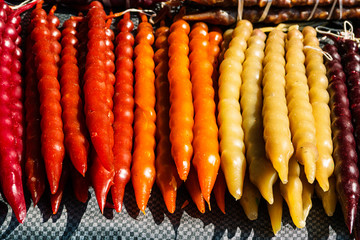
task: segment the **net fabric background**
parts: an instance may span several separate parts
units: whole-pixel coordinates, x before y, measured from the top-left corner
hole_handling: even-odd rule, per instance
[[[19,224],[13,214],[11,209],[0,195],[0,239],[111,239],[252,239],[352,239],[353,237],[348,234],[339,204],[333,217],[327,217],[323,210],[320,200],[316,198],[313,199],[313,206],[307,219],[306,227],[302,229],[297,229],[291,220],[288,209],[284,202],[282,229],[276,236],[273,235],[265,201],[261,201],[259,209],[259,216],[257,220],[251,221],[247,219],[239,203],[234,200],[228,193],[226,197],[226,212],[225,216],[217,207],[213,196],[211,200],[212,211],[207,210],[205,214],[200,213],[183,186],[179,190],[176,210],[174,214],[168,213],[159,190],[155,185],[146,210],[146,215],[140,212],[137,207],[133,190],[131,184],[127,185],[122,213],[106,208],[102,216],[97,203],[93,189],[89,188],[89,200],[84,204],[77,201],[72,192],[72,187],[68,185],[59,210],[56,215],[52,215],[48,191],[46,192],[36,207],[32,205],[29,194],[26,195],[26,199],[28,211],[24,224]],[[60,19],[62,23],[71,15],[77,14],[59,6],[56,14]],[[23,25],[26,26],[29,21],[29,11],[23,17]],[[190,201],[188,206],[181,208],[185,201]],[[138,20],[135,16],[133,20],[137,26]]]
[[[0,239],[115,239],[285,239],[352,239],[347,231],[340,208],[338,207],[333,217],[327,217],[322,208],[320,200],[316,198],[313,199],[313,207],[308,217],[306,227],[298,230],[293,224],[287,208],[284,203],[282,230],[275,236],[273,235],[265,201],[261,200],[258,220],[252,221],[247,219],[239,203],[232,199],[230,195],[226,195],[226,212],[225,216],[218,208],[212,197],[212,211],[207,210],[205,214],[200,213],[183,187],[179,191],[177,209],[174,214],[168,214],[159,189],[154,186],[145,215],[138,210],[131,184],[127,186],[122,213],[117,213],[111,209],[105,209],[104,214],[100,213],[93,190],[89,190],[90,198],[87,203],[83,204],[77,201],[74,197],[70,186],[65,194],[59,211],[56,215],[52,215],[48,192],[34,209],[27,195],[28,213],[24,224],[19,224],[14,216],[10,207],[0,197]],[[190,203],[184,209],[180,208],[187,199]]]

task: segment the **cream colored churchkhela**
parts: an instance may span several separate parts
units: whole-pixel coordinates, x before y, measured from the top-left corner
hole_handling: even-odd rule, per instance
[[[302,197],[303,189],[302,182],[300,179],[300,167],[297,161],[293,155],[289,162],[289,170],[288,183],[284,184],[280,182],[280,190],[281,194],[287,203],[293,223],[299,228],[303,228],[305,225],[303,210],[303,204]]]
[[[316,145],[315,130],[315,121],[312,112],[312,107],[309,98],[309,88],[307,84],[307,80],[305,66],[304,67],[305,57],[303,50],[302,34],[298,29],[293,29],[288,32],[285,48],[286,48],[286,96],[288,107],[291,133],[292,135],[292,139],[295,149],[295,157],[297,161],[304,166],[304,170],[309,183],[313,183],[315,179],[316,163],[318,157],[318,153]]]
[[[323,54],[319,46],[319,41],[316,36],[316,32],[314,28],[308,26],[303,29],[302,32],[304,36],[304,45],[305,61],[307,80],[309,88],[310,104],[311,102],[315,122],[316,134],[316,145],[319,153],[319,157],[316,163],[316,173],[315,175],[316,179],[323,191],[328,191],[329,187],[329,183],[328,178],[333,174],[334,168],[334,162],[332,156],[333,148],[331,130],[330,109],[328,105],[329,101],[329,95],[327,90],[328,84],[328,80],[326,76],[326,69],[323,62]]]
[[[218,117],[220,144],[221,165],[229,191],[235,199],[240,199],[242,195],[242,190],[246,167],[244,137],[244,133],[242,127],[242,120],[239,99],[240,101],[240,95],[242,64],[245,58],[245,51],[247,47],[247,41],[253,31],[252,24],[246,20],[240,20],[233,32],[232,39],[229,44],[229,48],[225,51],[224,59],[220,65],[219,90]]]
[[[328,191],[324,192],[322,188],[320,187],[318,183],[316,184],[315,189],[316,195],[322,200],[322,204],[325,212],[328,216],[333,216],[334,213],[336,208],[337,203],[336,184],[336,180],[334,176],[331,176],[329,179],[329,187]]]
[[[255,29],[248,41],[248,47],[245,53],[245,60],[243,64],[243,71],[241,76],[243,83],[241,87],[241,105],[243,121],[244,136],[246,151],[246,159],[249,166],[248,169],[249,177],[252,183],[257,186],[263,197],[271,204],[273,203],[273,185],[277,179],[277,174],[270,161],[266,156],[265,147],[263,136],[262,105],[262,92],[261,83],[263,74],[262,73],[263,67],[262,63],[264,56],[264,52],[266,35],[260,29]]]
[[[264,67],[263,72],[263,107],[262,112],[263,118],[265,147],[267,156],[271,161],[274,168],[278,173],[280,180],[285,184],[288,180],[288,162],[294,151],[294,150],[291,140],[291,134],[289,124],[287,104],[285,94],[285,60],[284,56],[285,52],[284,48],[285,42],[284,43],[285,34],[281,31],[276,29],[271,31],[267,40],[265,50],[265,56],[263,62]]]
[[[280,191],[280,187],[281,181],[279,180],[274,184],[273,189],[273,194],[274,200],[273,204],[271,204],[267,203],[268,213],[269,213],[272,229],[274,234],[281,230],[282,219],[283,205],[283,198]]]

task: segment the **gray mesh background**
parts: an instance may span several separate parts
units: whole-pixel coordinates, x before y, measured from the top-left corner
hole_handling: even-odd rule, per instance
[[[116,213],[115,210],[106,209],[103,216],[99,210],[93,190],[89,189],[90,197],[89,202],[82,204],[75,199],[71,191],[65,193],[60,209],[56,215],[52,215],[48,194],[44,195],[37,207],[33,207],[30,203],[29,197],[27,197],[28,214],[24,224],[19,224],[8,205],[0,200],[0,239],[110,239],[232,239],[348,239],[352,238],[347,232],[339,205],[333,217],[327,217],[323,210],[319,199],[315,198],[313,202],[313,207],[307,220],[306,228],[298,229],[293,225],[287,208],[284,203],[283,221],[281,230],[275,237],[272,232],[266,205],[263,200],[260,205],[258,220],[252,221],[247,219],[239,203],[234,201],[228,194],[226,198],[226,215],[222,214],[212,199],[212,211],[207,210],[205,214],[199,213],[195,205],[191,201],[189,196],[183,188],[180,189],[177,204],[177,209],[173,215],[168,213],[159,190],[154,187],[145,215],[137,209],[132,186],[127,186],[124,202],[124,207],[121,213]],[[189,200],[190,204],[183,209],[181,207],[185,200]]]
[[[339,205],[333,217],[327,217],[322,208],[320,200],[316,198],[313,201],[313,207],[308,217],[306,227],[302,229],[297,229],[292,222],[287,208],[284,203],[282,230],[275,236],[273,235],[266,205],[263,199],[260,205],[258,220],[252,221],[247,219],[239,203],[234,201],[231,196],[226,195],[226,215],[222,214],[212,197],[212,211],[207,210],[205,214],[199,213],[196,207],[192,202],[190,197],[183,187],[179,189],[177,205],[177,209],[174,214],[168,214],[160,192],[156,186],[153,189],[145,215],[138,210],[131,184],[129,184],[126,190],[123,209],[120,214],[111,209],[106,209],[103,216],[99,210],[93,189],[89,190],[89,200],[84,205],[74,198],[70,185],[64,195],[63,200],[58,213],[54,216],[51,211],[49,193],[45,193],[36,208],[32,204],[28,193],[26,197],[28,210],[26,219],[24,224],[19,224],[13,214],[11,209],[0,195],[0,239],[352,239],[353,237],[348,234]],[[60,7],[56,14],[63,21],[69,17],[69,10]],[[187,199],[191,203],[184,208],[180,208]],[[25,25],[29,21],[26,14],[23,21]]]

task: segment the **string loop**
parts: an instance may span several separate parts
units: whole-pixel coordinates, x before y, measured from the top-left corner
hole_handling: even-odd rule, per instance
[[[311,46],[305,46],[302,48],[307,49],[312,49],[320,52],[330,61],[334,60],[333,59],[333,58],[328,52],[324,51],[320,48],[318,48]]]
[[[327,35],[333,36],[340,39],[352,40],[357,42],[359,43],[360,42],[360,38],[356,38],[354,33],[353,30],[353,26],[350,22],[346,20],[343,25],[344,27],[343,31],[342,31],[338,29],[329,28],[324,26],[319,26],[314,29],[317,31],[317,32],[326,36]]]

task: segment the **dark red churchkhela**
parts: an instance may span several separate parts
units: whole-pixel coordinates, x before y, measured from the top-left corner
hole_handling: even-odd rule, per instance
[[[328,44],[323,48],[333,57],[332,61],[327,60],[326,65],[328,78],[330,82],[328,89],[330,96],[330,103],[332,127],[334,149],[333,156],[335,163],[336,188],[346,223],[350,233],[352,232],[355,218],[357,210],[357,206],[359,197],[359,185],[358,181],[359,173],[357,165],[357,160],[356,145],[353,133],[354,129],[351,120],[351,116],[348,97],[347,96],[347,88],[345,83],[346,77],[341,64],[341,58],[336,47]]]
[[[176,206],[177,189],[179,188],[182,182],[177,172],[177,169],[174,160],[171,155],[170,129],[169,124],[170,101],[169,82],[167,76],[169,68],[168,65],[169,60],[168,53],[169,48],[168,37],[170,32],[169,27],[166,27],[164,21],[162,21],[159,28],[156,30],[155,35],[156,39],[155,44],[156,51],[154,55],[154,61],[156,65],[155,70],[156,80],[155,78],[156,101],[156,111],[157,115],[156,120],[156,139],[157,141],[155,167],[156,165],[156,182],[161,192],[167,208],[170,213],[174,213]]]
[[[346,75],[347,76],[346,81],[348,88],[348,93],[350,104],[350,106],[354,128],[354,134],[356,142],[358,153],[360,149],[360,62],[359,47],[358,43],[349,39],[344,40],[339,40],[338,44],[343,57],[342,61]],[[354,233],[356,239],[360,239],[360,224],[359,207],[358,205],[356,220],[354,227]]]
[[[355,41],[351,40],[342,40],[338,42],[339,47],[339,51],[342,57],[342,64],[344,67],[344,71],[346,75],[346,83],[348,87],[348,95],[352,117],[353,124],[354,130],[354,134],[357,145],[358,152],[360,149],[360,55],[357,53],[358,49],[358,45]]]
[[[16,10],[12,10],[3,0],[0,0],[0,65],[0,122],[2,127],[0,129],[0,181],[1,187],[6,199],[12,208],[19,222],[23,222],[26,216],[26,207],[23,190],[22,177],[22,167],[24,151],[24,116],[22,100],[23,99],[22,78],[20,74],[21,68],[20,59],[22,55],[20,48],[21,39],[19,35],[21,30],[20,21],[21,23],[20,13],[34,6],[35,2],[21,7]]]

